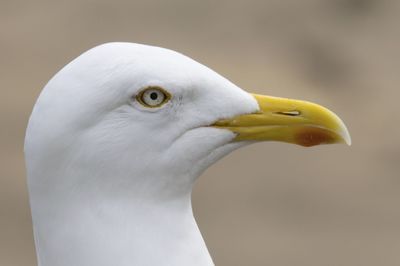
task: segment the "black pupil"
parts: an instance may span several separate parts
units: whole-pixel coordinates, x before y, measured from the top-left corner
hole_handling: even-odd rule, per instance
[[[158,94],[156,92],[152,92],[150,95],[150,97],[152,100],[156,100],[158,98]]]

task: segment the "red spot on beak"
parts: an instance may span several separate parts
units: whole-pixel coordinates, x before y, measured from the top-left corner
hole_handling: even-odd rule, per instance
[[[295,142],[300,145],[302,146],[309,147],[322,144],[328,144],[333,143],[335,142],[335,138],[334,133],[325,129],[321,128],[313,127],[306,127],[298,130],[298,131],[295,135]]]

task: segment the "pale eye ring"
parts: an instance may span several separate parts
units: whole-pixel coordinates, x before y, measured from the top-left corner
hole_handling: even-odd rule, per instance
[[[151,108],[155,108],[159,107],[163,105],[170,100],[171,96],[168,92],[161,88],[162,87],[150,86],[152,87],[148,87],[143,90],[136,96],[136,100],[141,104],[146,107]]]

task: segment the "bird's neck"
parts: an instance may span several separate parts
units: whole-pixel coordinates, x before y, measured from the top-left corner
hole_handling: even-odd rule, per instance
[[[141,196],[135,196],[135,190],[128,194],[129,188],[114,187],[107,189],[107,194],[101,187],[91,186],[94,184],[82,185],[80,187],[46,188],[37,181],[35,186],[30,186],[30,192],[36,244],[39,262],[39,266],[91,266],[114,265],[118,266],[145,265],[213,265],[192,213],[191,198],[191,189],[178,195],[162,197],[158,200]]]

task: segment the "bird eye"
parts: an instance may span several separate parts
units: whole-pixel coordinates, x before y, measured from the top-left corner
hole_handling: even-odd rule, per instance
[[[171,96],[170,94],[163,89],[159,87],[148,87],[140,92],[136,97],[137,101],[141,104],[146,107],[154,108],[162,106],[164,104],[170,100]]]

